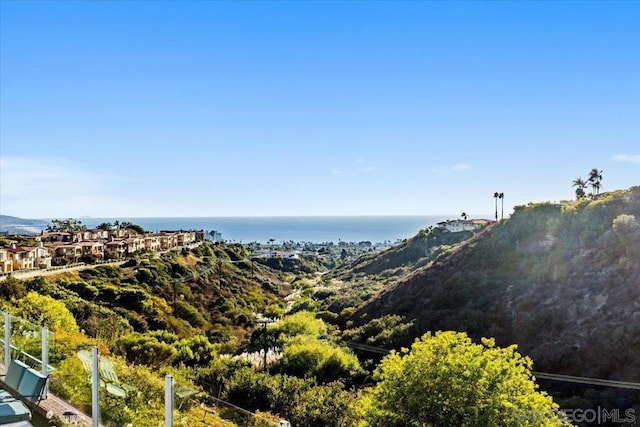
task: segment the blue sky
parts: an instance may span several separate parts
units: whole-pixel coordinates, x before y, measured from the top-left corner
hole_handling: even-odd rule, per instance
[[[6,1],[0,2],[0,213],[28,217],[63,217],[321,215],[492,214],[494,191],[505,192],[505,210],[530,201],[573,199],[572,180],[595,167],[603,170],[604,191],[640,185],[640,2],[262,2]]]

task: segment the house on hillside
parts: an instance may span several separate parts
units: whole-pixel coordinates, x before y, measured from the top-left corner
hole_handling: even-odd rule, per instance
[[[86,241],[80,243],[82,250],[82,257],[90,257],[96,260],[100,260],[104,258],[104,243],[97,241]]]
[[[145,247],[145,243],[144,239],[137,237],[130,237],[125,240],[127,247],[126,254],[129,256],[136,253],[144,251]]]
[[[178,246],[184,246],[192,243],[195,242],[196,238],[195,232],[188,231],[186,232],[181,232],[183,231],[176,233],[176,242]]]
[[[49,249],[53,256],[53,263],[56,265],[63,265],[69,263],[73,263],[78,262],[82,254],[82,246],[78,243],[70,243],[56,242],[45,246]]]
[[[8,250],[3,248],[0,248],[0,273],[8,273],[13,271],[13,267],[12,260],[10,259]]]
[[[52,257],[49,249],[44,246],[42,242],[38,242],[38,244],[34,247],[29,247],[28,249],[33,252],[35,267],[42,269],[46,269],[52,267]]]
[[[106,240],[108,239],[110,234],[108,230],[96,229],[92,229],[94,230],[89,230],[90,236],[87,240]]]
[[[440,222],[435,225],[440,228],[450,232],[473,231],[486,226],[494,222],[493,220],[479,219],[473,219],[467,220],[458,219],[454,220],[449,220]]]
[[[127,243],[122,240],[112,240],[104,244],[104,254],[106,259],[120,259],[125,257],[127,252]]]
[[[440,222],[435,225],[447,231],[451,232],[472,231],[476,229],[476,225],[474,224],[472,220],[463,220],[458,219],[454,220],[449,220]]]
[[[18,246],[14,243],[8,248],[4,249],[6,253],[5,257],[6,259],[3,271],[9,267],[5,264],[11,263],[11,271],[38,268],[45,269],[51,267],[52,259],[49,250],[40,243],[36,246]]]
[[[154,235],[150,234],[151,235],[146,235],[144,238],[144,246],[146,251],[159,251],[161,248],[160,238],[158,235]]]
[[[177,244],[177,239],[175,234],[166,232],[163,232],[160,237],[161,247],[162,250],[170,249],[176,246]]]

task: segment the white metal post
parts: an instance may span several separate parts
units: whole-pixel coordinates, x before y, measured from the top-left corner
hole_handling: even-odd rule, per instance
[[[98,352],[98,348],[96,345],[92,350],[92,417],[92,427],[99,427],[100,416],[99,399],[99,369]]]
[[[7,310],[4,314],[4,336],[5,352],[4,357],[5,373],[7,369],[8,370],[11,359],[11,315]]]
[[[42,364],[42,373],[46,378],[49,374],[49,331],[47,327],[42,327],[41,335],[42,341],[42,358],[41,356]],[[49,381],[45,381],[45,387],[43,391],[43,398],[46,399],[48,395]]]
[[[172,375],[166,375],[165,378],[165,427],[173,427],[173,420],[174,398],[174,380]]]

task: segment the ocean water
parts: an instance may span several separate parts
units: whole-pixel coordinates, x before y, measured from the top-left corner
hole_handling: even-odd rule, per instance
[[[369,241],[376,243],[413,237],[420,230],[443,220],[458,218],[454,216],[428,216],[335,216],[313,217],[218,217],[116,218],[120,221],[127,221],[137,224],[150,231],[190,229],[220,232],[226,241],[245,243],[254,242],[266,242],[273,238],[278,243],[283,241],[334,242],[344,241],[349,242]],[[113,222],[115,218],[80,218],[90,229],[104,222]]]

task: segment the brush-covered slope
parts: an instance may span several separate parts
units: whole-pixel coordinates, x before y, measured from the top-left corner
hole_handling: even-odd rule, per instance
[[[248,329],[252,329],[256,313],[284,311],[286,305],[282,298],[289,290],[289,285],[281,280],[281,275],[267,267],[252,263],[248,258],[248,251],[239,245],[214,245],[205,241],[197,248],[154,256],[150,255],[130,260],[120,267],[105,265],[77,272],[62,273],[58,276],[39,277],[21,282],[12,278],[0,284],[0,301],[14,302],[18,305],[27,292],[33,291],[62,301],[71,312],[80,328],[89,336],[110,342],[131,331],[143,334],[159,330],[171,332],[181,338],[205,334],[214,342],[223,342],[232,346],[243,342]]]
[[[325,287],[320,287],[316,293],[316,298],[322,301],[322,307],[335,313],[339,314],[343,309],[358,306],[372,298],[381,290],[395,283],[401,278],[410,274],[417,269],[429,265],[440,256],[462,242],[472,237],[477,232],[467,231],[452,233],[440,228],[431,227],[422,230],[414,237],[382,252],[371,253],[360,257],[329,272],[323,276],[324,282],[330,284]]]
[[[640,380],[640,269],[640,186],[627,190],[604,194],[596,199],[564,204],[533,204],[517,208],[512,216],[439,258],[436,262],[416,270],[355,311],[351,318],[356,326],[390,315],[399,315],[407,322],[413,321],[413,337],[430,330],[451,330],[466,331],[478,338],[482,336],[495,337],[500,344],[517,343],[522,351],[533,358],[538,370],[629,380]]]

